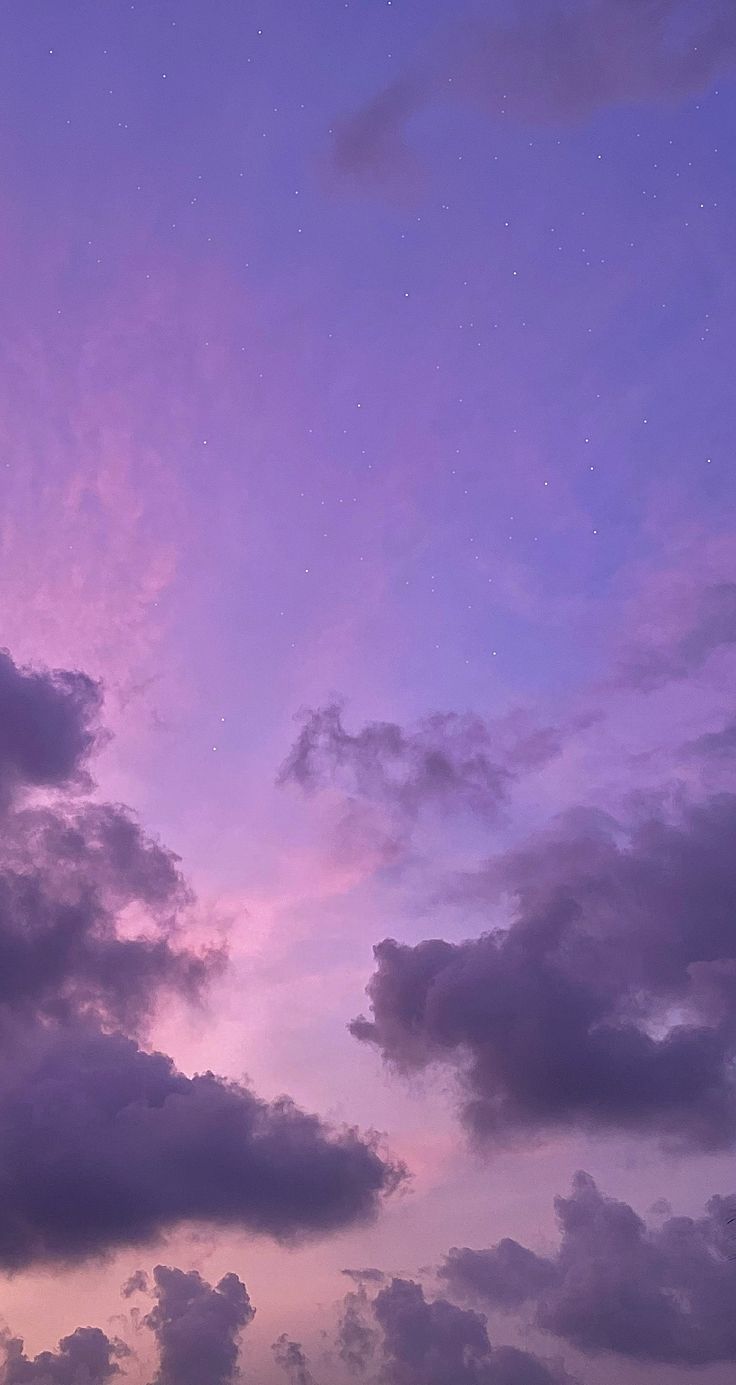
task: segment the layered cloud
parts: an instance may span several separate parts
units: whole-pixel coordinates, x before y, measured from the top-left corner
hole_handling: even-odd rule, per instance
[[[375,948],[377,967],[368,987],[373,1018],[355,1020],[350,1029],[359,1040],[375,1044],[390,1063],[407,1072],[438,1063],[456,1068],[464,1090],[463,1117],[475,1136],[496,1141],[564,1125],[651,1133],[677,1145],[709,1149],[729,1147],[736,1136],[736,1005],[736,867],[732,848],[736,829],[736,797],[724,794],[669,815],[661,811],[624,826],[595,812],[570,813],[548,831],[467,879],[465,888],[503,918],[501,899],[512,912],[511,922],[462,943],[431,939],[411,947],[387,939]]]
[[[586,1353],[611,1352],[639,1360],[693,1366],[736,1361],[736,1326],[733,1309],[736,1287],[736,1261],[729,1256],[729,1222],[736,1214],[736,1199],[712,1198],[704,1218],[670,1217],[659,1226],[649,1228],[629,1205],[603,1196],[587,1173],[575,1176],[571,1197],[555,1199],[562,1237],[556,1255],[541,1257],[514,1241],[505,1240],[488,1250],[453,1249],[439,1272],[452,1295],[504,1311],[515,1311],[533,1304],[537,1325]]]
[[[436,101],[461,101],[483,109],[495,120],[510,116],[533,122],[564,122],[583,118],[608,105],[671,101],[706,90],[713,80],[736,64],[736,13],[729,0],[572,0],[523,0],[497,8],[492,18],[479,6],[465,5],[451,27],[432,38],[412,67],[368,104],[337,127],[332,159],[339,173],[384,181],[406,171],[405,130],[411,119]]]
[[[126,809],[58,794],[77,785],[93,743],[100,691],[81,674],[27,673],[7,658],[0,666],[0,722],[19,732],[0,748],[0,769],[6,790],[0,869],[0,1180],[3,1192],[0,1220],[0,1267],[14,1269],[41,1261],[72,1261],[149,1240],[183,1221],[204,1219],[284,1238],[326,1231],[369,1216],[403,1173],[380,1155],[375,1139],[332,1128],[284,1098],[267,1104],[245,1086],[206,1073],[192,1078],[178,1071],[170,1057],[141,1048],[138,1033],[167,988],[194,999],[226,960],[220,947],[192,951],[182,934],[190,897],[173,854],[148,837]],[[46,803],[25,803],[24,790],[40,786],[46,790]]]

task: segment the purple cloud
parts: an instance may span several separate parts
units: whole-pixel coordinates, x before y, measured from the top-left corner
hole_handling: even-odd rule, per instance
[[[0,803],[4,804],[20,786],[67,786],[84,780],[84,765],[99,736],[96,723],[102,700],[100,686],[83,673],[64,671],[36,671],[17,667],[6,650],[0,650]]]
[[[734,986],[736,979],[736,865],[732,848],[736,827],[736,797],[725,794],[683,809],[679,817],[649,816],[624,829],[601,814],[581,811],[567,816],[550,831],[467,879],[466,890],[489,905],[504,892],[515,910],[511,924],[458,944],[434,939],[410,947],[388,939],[375,948],[377,967],[368,987],[373,1018],[355,1020],[350,1028],[357,1039],[375,1044],[390,1063],[407,1073],[436,1063],[454,1066],[465,1090],[464,1119],[476,1138],[494,1140],[514,1138],[524,1131],[569,1126],[650,1133],[686,1148],[729,1148],[736,1137]]]
[[[705,1218],[670,1217],[660,1226],[650,1229],[627,1204],[603,1196],[587,1173],[576,1174],[571,1197],[554,1201],[562,1234],[558,1252],[553,1257],[540,1257],[513,1241],[506,1240],[489,1250],[452,1249],[439,1274],[454,1295],[494,1308],[512,1312],[525,1303],[535,1304],[537,1325],[586,1352],[613,1352],[636,1359],[693,1366],[736,1359],[736,1326],[733,1309],[736,1292],[736,1262],[728,1256],[727,1221],[736,1209],[736,1200],[716,1197],[710,1200]]]
[[[571,1378],[560,1368],[517,1348],[491,1346],[484,1317],[474,1311],[461,1309],[444,1298],[427,1301],[420,1285],[411,1281],[396,1279],[380,1291],[373,1304],[373,1314],[381,1332],[382,1362],[381,1379],[387,1385],[562,1385]]]
[[[214,1288],[195,1271],[187,1272],[158,1264],[153,1271],[156,1304],[142,1321],[154,1332],[159,1351],[159,1367],[152,1385],[228,1385],[236,1379],[240,1332],[253,1320],[254,1312],[245,1285],[234,1273],[226,1274]]]
[[[461,101],[487,111],[492,118],[508,115],[533,123],[577,121],[606,106],[679,100],[706,89],[716,77],[736,64],[736,14],[730,0],[575,0],[569,5],[556,0],[525,0],[490,19],[480,6],[466,5],[449,30],[437,34],[410,70],[379,93],[376,98],[337,127],[332,159],[338,174],[385,181],[406,176],[408,156],[403,138],[410,119],[436,101]]]
[[[291,1385],[315,1385],[306,1355],[300,1343],[289,1339],[285,1334],[281,1334],[272,1347],[274,1358],[279,1366],[283,1369]]]
[[[164,1054],[144,1052],[130,1039],[81,1024],[57,1029],[21,1030],[12,1049],[0,1056],[0,1180],[6,1192],[0,1217],[0,1265],[12,1269],[37,1262],[81,1260],[117,1246],[148,1243],[165,1230],[189,1219],[237,1226],[285,1240],[325,1232],[372,1217],[382,1197],[399,1183],[403,1171],[382,1158],[374,1141],[351,1130],[336,1131],[284,1098],[268,1104],[243,1086],[208,1074],[186,1078]]]
[[[128,1349],[120,1342],[109,1339],[103,1331],[97,1328],[79,1328],[61,1340],[57,1352],[43,1351],[33,1358],[26,1357],[22,1339],[9,1337],[4,1342],[5,1360],[3,1368],[3,1385],[106,1385],[120,1374],[119,1360],[129,1355]]]

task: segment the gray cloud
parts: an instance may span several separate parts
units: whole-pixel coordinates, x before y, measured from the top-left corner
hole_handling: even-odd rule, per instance
[[[57,1352],[43,1351],[33,1358],[26,1357],[22,1338],[7,1337],[3,1344],[5,1359],[2,1372],[3,1385],[106,1385],[120,1374],[119,1360],[130,1354],[121,1342],[109,1339],[100,1329],[87,1327],[78,1329],[60,1341]]]
[[[99,736],[97,720],[101,705],[101,688],[83,673],[64,671],[37,671],[17,667],[6,650],[0,650],[0,806],[4,804],[20,786],[64,786],[85,781],[84,765]]]
[[[244,1284],[234,1273],[226,1274],[214,1288],[195,1271],[187,1272],[158,1264],[153,1273],[156,1304],[142,1321],[154,1332],[159,1351],[159,1366],[152,1385],[215,1385],[228,1385],[236,1379],[239,1334],[253,1319],[254,1311]]]
[[[382,1365],[379,1378],[387,1385],[561,1385],[571,1380],[563,1369],[517,1348],[491,1346],[484,1318],[474,1311],[461,1309],[442,1297],[428,1302],[420,1285],[411,1281],[396,1279],[378,1293],[373,1305],[373,1314],[381,1333]]]
[[[511,925],[458,944],[432,939],[410,947],[387,939],[375,948],[377,967],[368,987],[373,1019],[356,1019],[350,1027],[357,1039],[375,1044],[390,1063],[407,1073],[437,1062],[455,1067],[465,1090],[464,1118],[475,1137],[498,1141],[563,1125],[648,1132],[681,1146],[711,1149],[730,1146],[736,1136],[736,856],[736,796],[724,795],[685,809],[677,820],[651,815],[625,830],[601,814],[580,811],[561,820],[551,831],[492,863],[466,887],[491,901],[504,891],[515,912]]]
[[[627,1204],[604,1197],[588,1174],[578,1173],[570,1197],[555,1200],[562,1235],[558,1252],[552,1257],[540,1257],[513,1241],[504,1241],[489,1250],[456,1249],[450,1252],[439,1273],[453,1295],[509,1312],[528,1302],[535,1305],[537,1325],[585,1352],[612,1352],[638,1360],[697,1366],[736,1359],[736,1262],[729,1257],[728,1219],[736,1213],[736,1199],[712,1198],[704,1218],[670,1217],[661,1225],[650,1229]]]
[[[0,1186],[5,1190],[0,1211],[0,1265],[10,1270],[37,1262],[81,1260],[117,1246],[145,1243],[186,1219],[238,1226],[282,1239],[327,1232],[374,1215],[382,1196],[394,1189],[403,1172],[383,1159],[373,1141],[350,1130],[334,1130],[284,1099],[268,1104],[245,1087],[207,1073],[188,1079],[163,1054],[143,1052],[133,1040],[80,1024],[20,1031],[0,1056]]]

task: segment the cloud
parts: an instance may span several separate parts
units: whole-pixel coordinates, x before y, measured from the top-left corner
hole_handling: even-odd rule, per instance
[[[35,671],[17,667],[6,650],[0,650],[0,804],[4,804],[20,786],[68,786],[83,776],[84,766],[99,734],[96,724],[102,701],[100,686],[82,673],[65,671]]]
[[[143,1292],[148,1292],[149,1286],[148,1275],[143,1270],[136,1270],[124,1283],[121,1288],[121,1296],[127,1299],[131,1297],[134,1293]]]
[[[362,1285],[357,1291],[347,1294],[343,1301],[342,1310],[338,1325],[337,1342],[340,1359],[351,1374],[364,1375],[368,1369],[375,1352],[377,1341],[377,1333],[373,1324],[368,1321],[369,1309],[369,1300],[365,1289]]]
[[[718,731],[706,733],[696,738],[684,747],[685,752],[702,761],[725,759],[729,758],[736,753],[736,716],[728,720]]]
[[[696,587],[685,594],[682,606],[677,614],[677,625],[658,639],[648,638],[646,642],[629,650],[621,662],[621,677],[624,682],[647,692],[698,673],[710,656],[718,650],[736,645],[736,582],[720,581]]]
[[[352,1269],[346,1268],[341,1271],[342,1274],[360,1284],[367,1283],[374,1283],[379,1284],[384,1282],[386,1277],[382,1270],[370,1267],[365,1269]]]
[[[197,953],[177,940],[175,925],[192,898],[177,867],[177,857],[145,834],[130,812],[115,805],[57,803],[52,807],[22,810],[6,819],[0,850],[0,1012],[62,1018],[85,1012],[128,1027],[137,1025],[167,988],[194,999],[226,963],[223,949],[212,945]]]
[[[18,740],[0,738],[0,773],[16,797],[6,804],[0,848],[0,1267],[10,1270],[44,1261],[76,1261],[149,1240],[188,1219],[242,1226],[283,1239],[331,1230],[371,1216],[404,1172],[380,1155],[375,1137],[333,1129],[284,1098],[268,1104],[243,1085],[206,1074],[187,1078],[167,1056],[141,1048],[137,1035],[167,990],[195,1001],[227,959],[218,946],[195,952],[182,941],[182,926],[193,900],[173,854],[146,834],[128,809],[59,793],[78,784],[92,747],[101,693],[83,674],[19,671],[5,655],[0,658],[0,709]],[[19,796],[24,784],[55,789],[43,805],[25,806]]]
[[[373,1315],[380,1329],[383,1363],[379,1378],[387,1385],[561,1385],[571,1379],[563,1370],[521,1350],[507,1346],[495,1347],[490,1344],[484,1317],[473,1311],[460,1309],[446,1299],[427,1300],[420,1285],[411,1281],[396,1279],[378,1293],[373,1305]]]
[[[478,6],[467,5],[450,28],[437,34],[408,71],[336,128],[332,160],[338,174],[385,182],[405,178],[409,156],[403,139],[410,120],[426,107],[443,100],[460,101],[487,111],[492,118],[510,117],[532,123],[566,122],[585,119],[597,110],[612,105],[675,101],[706,90],[713,80],[736,64],[736,13],[730,0],[523,0],[506,6],[489,19]]]
[[[334,1130],[285,1098],[268,1104],[245,1087],[209,1074],[186,1078],[164,1054],[144,1052],[132,1039],[79,1024],[20,1033],[13,1049],[0,1055],[0,1184],[5,1190],[0,1216],[0,1265],[11,1270],[37,1262],[82,1260],[118,1246],[144,1243],[186,1220],[238,1226],[282,1239],[327,1232],[374,1215],[382,1196],[394,1189],[403,1172],[382,1158],[374,1141],[351,1130]]]
[[[492,908],[505,896],[514,913],[510,925],[458,944],[435,938],[410,947],[388,939],[375,948],[377,967],[368,987],[373,1019],[356,1019],[350,1028],[357,1039],[375,1044],[390,1063],[407,1073],[436,1063],[453,1066],[462,1081],[465,1123],[476,1138],[500,1141],[561,1126],[649,1133],[681,1148],[730,1148],[736,1136],[736,857],[736,796],[723,794],[669,816],[650,813],[625,829],[602,814],[584,810],[564,816],[552,829],[466,879],[466,891]]]
[[[657,1228],[649,1228],[629,1205],[603,1196],[587,1173],[577,1173],[570,1198],[557,1198],[555,1204],[562,1235],[558,1252],[552,1257],[540,1257],[511,1240],[484,1251],[452,1249],[439,1272],[452,1294],[499,1310],[514,1311],[525,1303],[535,1304],[537,1325],[587,1353],[612,1352],[640,1360],[694,1366],[736,1360],[736,1323],[733,1308],[736,1292],[736,1261],[728,1257],[727,1219],[736,1209],[735,1199],[712,1198],[706,1216],[700,1219],[671,1216]]]
[[[142,1322],[153,1331],[158,1349],[158,1368],[152,1385],[228,1385],[236,1380],[239,1349],[238,1337],[255,1315],[244,1284],[234,1273],[226,1274],[214,1288],[197,1273],[159,1265],[153,1270],[154,1305]],[[3,1344],[5,1359],[2,1371],[3,1385],[106,1385],[121,1373],[118,1361],[131,1355],[124,1343],[107,1337],[99,1328],[83,1327],[62,1339],[57,1352],[44,1351],[31,1360],[25,1355],[22,1340],[8,1335]],[[136,1289],[148,1288],[148,1277],[139,1270],[121,1290],[126,1297],[134,1279]]]
[[[517,775],[541,766],[560,752],[560,735],[554,728],[530,726],[523,717],[510,717],[491,726],[475,715],[436,712],[409,729],[390,722],[370,722],[353,735],[344,728],[341,705],[333,703],[307,713],[298,737],[279,774],[278,784],[295,784],[307,795],[330,789],[336,790],[347,804],[338,833],[344,847],[352,848],[372,830],[381,842],[382,854],[390,859],[406,847],[414,826],[426,814],[466,813],[483,821],[494,820],[506,800]],[[376,810],[383,815],[378,821],[371,813]]]
[[[129,1355],[128,1349],[120,1342],[110,1339],[98,1328],[77,1328],[72,1334],[62,1339],[57,1352],[43,1351],[34,1358],[28,1358],[24,1352],[22,1339],[9,1337],[4,1341],[5,1360],[2,1373],[3,1385],[105,1385],[120,1374],[119,1360]]]
[[[272,1349],[276,1362],[284,1370],[291,1385],[314,1385],[313,1377],[310,1370],[308,1361],[301,1344],[288,1338],[286,1334],[282,1334],[273,1345]]]
[[[153,1271],[156,1304],[142,1321],[154,1331],[159,1351],[159,1367],[152,1385],[226,1385],[235,1380],[238,1357],[238,1335],[254,1318],[254,1311],[244,1284],[234,1273],[226,1274],[214,1288],[195,1271],[187,1272],[159,1264]]]

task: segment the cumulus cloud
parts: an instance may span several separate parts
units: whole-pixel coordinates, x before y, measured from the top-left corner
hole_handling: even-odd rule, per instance
[[[0,1218],[0,1265],[10,1270],[38,1261],[83,1259],[117,1246],[143,1243],[184,1220],[236,1225],[282,1239],[328,1231],[373,1215],[382,1195],[394,1189],[403,1172],[382,1158],[374,1141],[351,1130],[335,1130],[286,1099],[267,1104],[244,1086],[207,1074],[186,1078],[164,1054],[144,1052],[132,1039],[79,1025],[22,1033],[16,1046],[0,1055],[0,1185],[5,1189]]]
[[[381,1360],[380,1379],[387,1385],[562,1385],[570,1380],[562,1368],[516,1348],[491,1345],[484,1318],[474,1311],[460,1308],[442,1297],[428,1302],[420,1285],[409,1280],[393,1279],[377,1296],[372,1306],[373,1317],[379,1328],[381,1341]]]
[[[273,1355],[277,1363],[284,1371],[291,1385],[314,1385],[313,1377],[310,1370],[308,1360],[301,1344],[288,1338],[286,1334],[282,1334],[272,1346]]]
[[[159,1351],[159,1367],[152,1385],[226,1385],[235,1380],[239,1353],[238,1336],[252,1320],[255,1313],[243,1282],[233,1273],[225,1275],[215,1287],[211,1286],[195,1271],[187,1272],[159,1264],[153,1272],[156,1303],[143,1321],[154,1333]]]
[[[0,650],[0,805],[4,805],[19,786],[66,786],[84,779],[84,766],[99,734],[97,721],[102,699],[99,685],[82,673],[65,671],[37,671],[17,667],[6,650]]]
[[[555,1256],[541,1257],[508,1239],[487,1250],[453,1249],[439,1272],[452,1294],[499,1310],[514,1311],[526,1303],[534,1304],[537,1325],[585,1352],[614,1352],[638,1360],[696,1366],[736,1360],[736,1322],[732,1308],[736,1299],[736,1262],[728,1256],[728,1222],[736,1211],[736,1199],[712,1198],[702,1219],[673,1216],[652,1229],[626,1204],[603,1196],[587,1173],[578,1173],[570,1197],[555,1199],[562,1240]]]
[[[405,178],[408,159],[404,138],[408,122],[427,106],[442,100],[461,101],[486,110],[492,118],[510,116],[535,123],[581,120],[609,105],[673,101],[706,90],[716,77],[736,65],[736,12],[730,0],[545,0],[513,0],[490,17],[484,7],[468,4],[453,20],[452,28],[437,34],[411,68],[377,95],[370,103],[337,126],[332,158],[338,173],[386,182],[400,173]]]
[[[218,945],[196,952],[177,941],[175,924],[190,899],[173,854],[146,836],[132,814],[117,805],[58,803],[51,807],[18,811],[8,818],[0,845],[0,1013],[32,1014],[60,1018],[89,1012],[127,1026],[138,1024],[167,987],[194,999],[226,960]],[[134,910],[137,930],[121,928],[121,914]]]
[[[651,1133],[679,1146],[713,1149],[731,1146],[736,1136],[736,857],[736,796],[724,794],[682,809],[678,817],[650,814],[626,829],[599,813],[578,811],[526,845],[503,856],[465,883],[491,910],[503,896],[512,911],[512,923],[462,943],[431,939],[410,947],[388,939],[375,948],[377,967],[368,987],[373,1018],[355,1020],[350,1028],[357,1039],[375,1044],[389,1062],[408,1073],[434,1063],[452,1064],[462,1079],[465,1121],[476,1137],[497,1141],[564,1125]]]
[[[191,1078],[178,1071],[170,1058],[141,1048],[138,1033],[167,989],[195,1000],[226,959],[219,946],[194,952],[181,938],[191,897],[173,854],[148,836],[127,809],[54,793],[41,806],[21,802],[22,786],[78,787],[94,739],[91,727],[99,709],[99,689],[82,675],[20,671],[4,655],[0,660],[0,721],[18,736],[0,734],[0,777],[14,792],[6,795],[0,860],[0,1266],[10,1270],[44,1261],[74,1261],[145,1241],[186,1220],[238,1225],[282,1238],[330,1230],[374,1214],[382,1195],[395,1187],[403,1171],[382,1157],[374,1137],[333,1129],[284,1098],[267,1104],[246,1087],[206,1073]],[[125,1292],[141,1286],[134,1276]]]
[[[129,1355],[128,1349],[119,1341],[109,1339],[100,1328],[77,1328],[72,1334],[62,1339],[56,1352],[44,1351],[32,1358],[25,1356],[23,1339],[8,1337],[3,1344],[5,1359],[2,1370],[3,1385],[106,1385],[120,1374],[119,1360]]]

